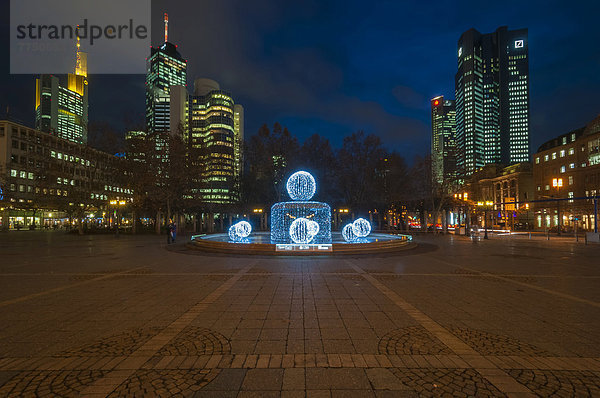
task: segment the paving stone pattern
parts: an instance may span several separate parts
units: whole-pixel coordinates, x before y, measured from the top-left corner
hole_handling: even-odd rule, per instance
[[[80,396],[85,386],[102,377],[106,373],[98,370],[83,370],[81,371],[32,371],[22,372],[10,379],[7,383],[0,387],[0,396],[7,397],[39,397],[44,396],[67,397],[73,397]]]
[[[138,348],[159,332],[160,328],[143,329],[133,330],[118,334],[101,340],[90,345],[84,346],[71,350],[63,351],[55,355],[58,357],[73,357],[108,356],[124,356],[132,354]]]
[[[509,336],[503,336],[467,328],[455,327],[449,327],[448,330],[453,334],[458,337],[482,355],[511,355],[530,356],[547,357],[554,355],[547,351],[523,342]]]
[[[392,373],[404,384],[410,387],[417,393],[419,397],[442,397],[446,396],[457,397],[502,397],[506,396],[474,370],[470,369],[407,369],[392,369]]]
[[[383,337],[379,342],[379,354],[385,354],[399,355],[406,354],[452,354],[451,350],[422,327],[418,326],[414,326],[392,331]]]
[[[597,248],[563,240],[530,242],[495,238],[482,243],[456,237],[418,238],[419,248],[397,255],[309,258],[217,256],[188,251],[183,244],[167,247],[155,237],[70,236],[55,232],[24,232],[2,235],[0,254],[11,254],[11,263],[0,266],[0,396],[23,397],[152,397],[157,396],[208,397],[590,397],[600,396],[600,299]]]
[[[138,370],[107,397],[111,398],[130,397],[171,397],[175,396],[184,397],[192,395],[207,385],[219,374],[220,370],[215,369],[211,370],[207,369],[188,369],[184,370],[164,370],[160,371],[148,370]]]
[[[514,369],[507,372],[518,381],[537,393],[539,396],[564,398],[573,397],[596,397],[600,396],[600,372],[582,371],[540,370],[518,369]]]
[[[205,328],[192,326],[187,328],[161,349],[157,354],[159,356],[170,356],[177,355],[192,356],[222,354],[227,354],[231,352],[231,346],[229,340],[224,336],[218,333]]]

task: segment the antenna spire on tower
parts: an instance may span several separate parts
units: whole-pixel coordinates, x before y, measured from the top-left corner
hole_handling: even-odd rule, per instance
[[[165,31],[165,44],[168,40],[168,14],[166,13],[164,13],[164,17]]]
[[[79,69],[80,71],[81,66],[80,49],[80,38],[78,32],[79,26],[78,24],[75,31],[76,33],[76,62],[75,71],[76,75]]]

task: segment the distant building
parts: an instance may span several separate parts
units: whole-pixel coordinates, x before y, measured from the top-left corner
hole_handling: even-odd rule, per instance
[[[146,120],[149,133],[164,132],[173,132],[170,123],[170,90],[171,86],[186,86],[187,72],[187,61],[180,55],[175,44],[167,42],[156,48],[152,47],[150,57],[147,62],[146,87]]]
[[[482,34],[475,29],[471,29],[462,34],[458,42],[458,70],[455,77],[456,111],[458,158],[458,167],[462,175],[468,176],[484,165],[491,163],[511,164],[528,161],[530,148],[529,127],[529,72],[528,33],[527,29],[510,30],[506,27],[500,27],[494,33]]]
[[[453,182],[457,179],[456,158],[456,143],[455,139],[456,129],[456,123],[455,119],[456,113],[454,100],[445,100],[443,96],[439,96],[431,99],[432,137],[431,149],[432,167],[432,173],[433,181],[439,184],[446,182]]]
[[[228,92],[221,90],[219,84],[211,79],[201,78],[194,81],[194,95],[188,95],[184,87],[173,87],[171,91],[171,124],[181,131],[188,146],[189,154],[188,158],[192,166],[200,172],[195,176],[195,187],[191,195],[207,203],[227,204],[237,202],[239,198],[239,187],[242,170],[242,151],[244,128],[244,111],[242,106],[234,103],[233,97]]]
[[[600,115],[586,126],[561,135],[541,145],[533,156],[533,163],[535,194],[537,200],[580,198],[590,198],[562,202],[561,225],[566,227],[573,226],[573,218],[578,218],[581,222],[579,226],[592,231],[594,223],[593,197],[600,196]],[[555,203],[547,203],[542,202],[535,205],[538,209],[536,225],[539,229],[546,227],[551,228],[558,225],[558,215]]]
[[[165,167],[160,166],[160,162],[167,163],[169,155],[169,134],[178,134],[178,126],[172,126],[170,113],[171,107],[171,88],[175,86],[187,86],[187,62],[178,51],[175,44],[168,42],[168,17],[165,13],[165,41],[160,47],[151,47],[150,56],[147,60],[146,87],[146,137],[154,147],[154,155],[159,162],[155,173],[167,176]],[[138,153],[136,158],[141,159]]]
[[[131,200],[132,192],[128,187],[129,177],[125,174],[124,159],[92,148],[88,146],[42,132],[11,121],[0,120],[0,188],[3,193],[0,203],[2,209],[2,228],[6,228],[9,224],[13,227],[18,223],[22,226],[33,224],[40,226],[66,217],[83,206],[91,210],[107,210],[110,200]]]
[[[129,160],[140,162],[144,162],[146,154],[142,152],[143,146],[135,142],[138,141],[144,141],[146,138],[146,131],[127,131],[125,134],[125,142],[127,150],[125,156]]]
[[[79,41],[77,45],[75,72],[67,75],[67,87],[61,85],[59,78],[52,75],[42,75],[36,80],[35,111],[35,127],[39,130],[76,143],[86,144],[88,132],[88,93],[87,70],[87,54],[79,51]]]
[[[529,202],[534,199],[534,190],[532,166],[528,161],[507,166],[499,164],[488,164],[471,175],[467,180],[465,186],[469,199],[475,204],[474,209],[482,209],[482,206],[477,207],[477,203],[484,204],[492,201],[494,205],[487,207],[490,211],[489,226],[496,225],[512,229],[528,229],[533,227],[533,208]]]

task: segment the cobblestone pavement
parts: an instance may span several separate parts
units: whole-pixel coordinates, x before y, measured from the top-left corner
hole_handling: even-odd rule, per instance
[[[61,396],[110,397],[141,396],[226,397],[377,397],[485,397],[489,396],[600,397],[600,270],[596,264],[599,247],[560,241],[494,239],[484,242],[455,237],[418,237],[419,248],[394,255],[312,258],[218,256],[189,251],[182,244],[165,248],[160,237],[67,236],[60,232],[20,232],[3,233],[0,245],[0,311],[0,396]]]

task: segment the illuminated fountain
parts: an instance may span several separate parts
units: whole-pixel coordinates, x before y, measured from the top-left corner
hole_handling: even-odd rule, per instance
[[[331,209],[328,204],[311,200],[316,192],[316,183],[314,178],[309,172],[299,171],[292,174],[287,181],[286,188],[292,201],[275,203],[271,208],[271,232],[253,232],[251,224],[246,221],[239,221],[229,228],[228,233],[196,235],[192,237],[191,247],[200,250],[236,254],[316,255],[321,254],[359,254],[391,252],[413,247],[409,242],[413,239],[407,235],[380,233],[371,233],[371,225],[365,218],[359,218],[344,226],[341,232],[331,233]]]
[[[316,184],[312,175],[303,171],[299,171],[291,175],[286,184],[287,191],[292,201],[288,202],[280,202],[273,205],[271,209],[271,241],[276,244],[331,244],[331,209],[328,204],[310,200],[316,192]]]

